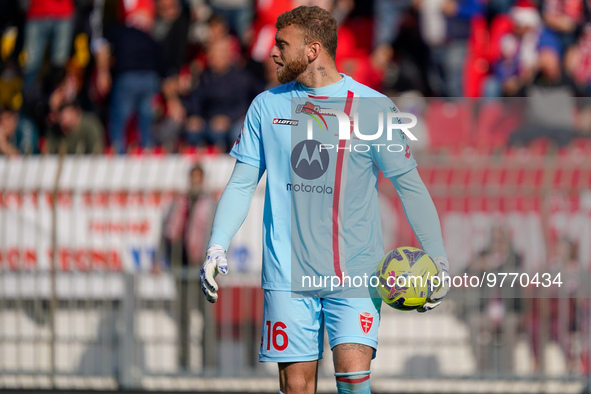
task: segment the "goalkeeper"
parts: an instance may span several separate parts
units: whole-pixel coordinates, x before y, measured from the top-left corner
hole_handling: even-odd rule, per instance
[[[381,300],[368,294],[364,297],[346,297],[317,293],[312,297],[294,297],[292,275],[299,270],[337,276],[374,270],[384,253],[377,190],[379,170],[392,181],[402,201],[408,220],[424,250],[434,257],[440,274],[448,270],[438,216],[429,194],[419,176],[405,134],[393,138],[401,150],[394,152],[372,146],[368,151],[359,153],[351,149],[352,140],[337,141],[344,148],[328,151],[319,147],[326,146],[335,133],[321,133],[307,140],[304,122],[293,119],[292,101],[301,100],[298,110],[315,112],[334,98],[340,98],[343,105],[339,110],[350,116],[359,104],[359,98],[386,98],[377,92],[338,72],[335,63],[337,40],[336,20],[323,8],[302,6],[280,15],[276,24],[277,31],[270,55],[277,65],[277,76],[282,85],[258,95],[248,110],[242,131],[230,154],[237,159],[233,172],[218,204],[206,259],[201,271],[202,289],[210,303],[218,300],[216,276],[229,273],[225,251],[247,215],[255,189],[265,170],[267,177],[263,226],[262,287],[264,291],[264,321],[259,361],[278,362],[281,394],[315,393],[319,361],[322,356],[325,327],[333,354],[336,383],[339,393],[370,393],[370,363],[376,352]],[[420,311],[428,311],[438,306],[448,289],[443,287],[434,293]],[[331,131],[337,119],[333,116],[325,125]],[[390,101],[390,111],[398,111]]]

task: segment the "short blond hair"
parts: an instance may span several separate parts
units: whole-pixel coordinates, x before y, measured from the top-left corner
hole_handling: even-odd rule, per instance
[[[289,11],[285,12],[278,17],[275,27],[279,30],[290,25],[296,26],[302,30],[305,44],[317,41],[324,47],[329,55],[333,60],[336,58],[337,40],[337,25],[336,21],[328,11],[318,6],[301,6]]]

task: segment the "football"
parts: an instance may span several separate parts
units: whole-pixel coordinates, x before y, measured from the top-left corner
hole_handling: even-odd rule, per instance
[[[431,292],[431,278],[437,275],[437,267],[429,255],[420,249],[412,247],[399,247],[392,250],[385,255],[378,265],[376,272],[378,279],[378,284],[377,291],[384,302],[392,308],[405,311],[414,310],[422,306],[433,292],[437,290],[435,287]]]

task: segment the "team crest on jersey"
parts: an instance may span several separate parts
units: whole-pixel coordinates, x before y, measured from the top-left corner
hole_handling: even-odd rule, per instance
[[[273,124],[280,125],[298,126],[299,121],[297,120],[288,119],[274,118],[273,120]]]
[[[368,312],[363,312],[359,314],[359,319],[361,328],[364,334],[368,334],[373,324],[374,317]]]

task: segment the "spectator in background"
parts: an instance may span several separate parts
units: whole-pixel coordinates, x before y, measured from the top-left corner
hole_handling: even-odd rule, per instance
[[[510,289],[498,287],[494,288],[483,288],[484,292],[475,297],[470,297],[474,310],[467,310],[464,318],[468,323],[470,330],[471,341],[479,372],[495,372],[509,373],[513,372],[515,346],[517,339],[521,308],[521,295],[518,287]],[[474,263],[468,269],[468,274],[480,276],[484,273],[492,273],[496,276],[500,273],[517,273],[522,272],[522,257],[515,251],[509,228],[502,224],[491,227],[489,244],[479,253]]]
[[[72,74],[77,80],[80,87],[77,97],[83,109],[90,110],[100,111],[102,103],[92,96],[90,87],[92,76],[94,70],[88,66],[93,61],[90,44],[97,37],[102,36],[103,11],[104,5],[102,1],[86,0],[76,0],[76,13],[74,21],[72,53],[70,60],[67,65],[68,74]]]
[[[383,84],[385,88],[391,88],[394,94],[398,94],[398,92],[419,91],[424,95],[431,94],[430,86],[428,82],[429,78],[428,62],[429,58],[429,48],[425,43],[421,35],[418,9],[412,8],[405,13],[403,22],[396,40],[393,44],[394,58],[397,69],[397,73],[385,73],[386,77]],[[373,61],[379,52],[376,48],[371,56]],[[388,77],[393,74],[397,74],[396,78]]]
[[[67,102],[75,101],[79,90],[79,86],[77,78],[72,74],[66,72],[65,68],[50,68],[44,76],[40,84],[36,84],[34,89],[29,90],[28,94],[24,95],[24,103],[21,112],[29,117],[33,121],[43,137],[46,131],[58,122],[58,115],[60,106]]]
[[[205,45],[209,45],[217,41],[225,38],[230,36],[230,28],[228,24],[224,18],[217,14],[212,14],[207,21],[207,29],[206,33],[204,37],[204,41]]]
[[[181,68],[185,61],[187,48],[190,14],[188,8],[184,7],[179,0],[156,0],[156,18],[152,34],[153,38],[161,47],[165,77],[164,84],[170,83],[170,92],[164,91],[166,99],[178,99],[178,88],[176,79]]]
[[[182,241],[182,266],[199,266],[202,262],[202,256],[205,251],[210,233],[211,225],[215,208],[215,200],[205,191],[204,186],[205,174],[203,168],[199,165],[194,165],[189,172],[189,189],[187,193],[179,195],[174,202],[167,217],[164,229],[165,239],[170,242]]]
[[[0,52],[0,106],[6,106],[15,108],[19,108],[22,104],[22,86],[23,82],[19,60],[24,44],[24,31],[26,16],[25,10],[21,1],[17,0],[5,0],[0,2],[0,48],[3,48]]]
[[[528,98],[526,102],[525,115],[523,123],[518,129],[509,136],[509,145],[516,146],[524,146],[537,139],[546,138],[558,147],[567,147],[575,134],[576,122],[576,111],[575,88],[570,80],[562,73],[559,59],[549,52],[540,52],[539,71],[532,85],[525,88]],[[548,108],[553,109],[548,112]]]
[[[24,67],[24,88],[26,92],[34,83],[42,63],[47,44],[50,42],[50,61],[52,66],[58,68],[65,67],[69,57],[71,48],[75,10],[74,0],[30,0],[25,29],[25,38],[24,49],[26,53],[26,61]]]
[[[18,60],[24,45],[24,30],[26,18],[26,11],[23,2],[19,0],[4,0],[0,2],[0,36],[3,39],[3,46],[8,44],[11,50],[7,53],[3,50],[0,56],[0,72],[8,64],[15,64],[18,68]],[[4,40],[11,40],[10,45]],[[10,29],[14,29],[13,33]],[[8,34],[8,36],[3,35]]]
[[[55,154],[63,153],[68,154],[99,154],[103,152],[104,148],[104,129],[98,118],[94,114],[83,112],[79,104],[75,102],[69,102],[61,105],[58,112],[57,124],[48,132],[46,145],[44,148],[44,153]]]
[[[227,21],[231,29],[239,38],[242,43],[247,43],[252,40],[251,27],[254,15],[253,8],[254,8],[252,0],[209,0],[208,2],[213,13],[220,15]]]
[[[583,0],[542,0],[542,17],[545,25],[540,38],[540,48],[545,49],[552,50],[557,57],[562,58],[566,49],[575,42],[577,30],[584,22],[584,7]]]
[[[188,36],[188,41],[190,46],[199,46],[204,41],[207,30],[207,22],[212,13],[211,10],[204,0],[185,0],[190,10],[191,18]]]
[[[563,353],[567,363],[567,370],[572,373],[579,370],[573,346],[573,340],[577,332],[582,335],[582,323],[589,315],[588,300],[582,296],[585,289],[580,279],[582,272],[580,263],[578,259],[578,248],[576,243],[567,238],[559,238],[556,244],[555,258],[551,260],[547,271],[550,275],[551,280],[556,278],[559,273],[563,285],[559,288],[554,287],[549,288],[545,296],[533,298],[532,311],[528,321],[531,337],[531,344],[534,356],[534,372],[543,372],[541,353],[543,349],[541,341],[541,332],[544,328],[548,332],[549,340],[557,342]],[[542,309],[547,309],[547,318],[542,317]]]
[[[55,83],[55,86],[49,95],[48,102],[49,112],[48,117],[46,120],[49,126],[58,122],[60,108],[67,103],[74,102],[76,99],[79,87],[79,82],[75,75],[68,73],[65,70],[62,69],[56,70],[53,76],[51,84]]]
[[[446,18],[446,39],[443,50],[441,61],[445,79],[445,95],[449,97],[464,97],[464,81],[463,83],[465,61],[467,54],[468,41],[471,34],[471,26],[473,18],[483,14],[483,7],[480,0],[444,0],[442,3],[442,11]]]
[[[447,0],[417,0],[415,3],[419,13],[419,27],[421,36],[423,40],[427,45],[429,49],[428,67],[428,82],[431,90],[434,95],[440,97],[445,96],[446,87],[444,65],[443,60],[445,52],[445,48],[446,30],[447,28],[445,15],[443,11],[443,3]]]
[[[131,12],[127,17],[124,25],[118,25],[108,31],[104,39],[97,40],[93,45],[96,53],[97,73],[96,87],[99,93],[104,96],[111,90],[111,98],[109,110],[110,119],[109,124],[110,141],[116,153],[123,154],[127,149],[127,138],[124,134],[128,122],[133,112],[137,110],[141,147],[150,147],[152,143],[150,135],[152,124],[152,99],[159,90],[161,77],[163,73],[163,60],[160,46],[151,35],[154,24],[154,15],[149,9],[139,8]],[[114,62],[113,70],[109,69]]]
[[[544,23],[539,42],[540,60],[540,65],[543,69],[536,84],[546,87],[553,87],[555,91],[558,85],[566,85],[565,77],[562,70],[562,60],[568,47],[575,43],[578,28],[584,21],[584,5],[582,0],[544,0],[542,4],[542,16]]]
[[[14,62],[10,61],[3,66],[0,66],[0,106],[6,106],[16,108],[20,108],[23,103],[22,86],[23,82],[18,64]]]
[[[197,275],[193,276],[187,275],[191,268],[198,270],[210,236],[216,201],[204,188],[205,175],[202,167],[197,164],[192,167],[189,173],[189,189],[187,193],[182,193],[175,199],[165,220],[163,235],[167,257],[173,270],[177,272],[177,285],[180,314],[179,335],[179,364],[183,367],[189,367],[190,329],[190,320],[191,312],[196,308],[206,316],[203,339],[215,338],[214,329],[211,317],[212,309],[204,307],[206,303],[202,294],[199,290],[199,280]],[[210,354],[215,353],[215,343],[209,343],[205,340],[202,346],[209,349],[203,354]],[[209,365],[212,360],[205,360],[204,365]]]
[[[156,0],[156,17],[152,34],[156,42],[163,46],[164,65],[166,76],[178,74],[180,68],[184,61],[188,38],[188,33],[190,18],[189,9],[182,4],[180,0]]]
[[[538,10],[530,0],[519,0],[510,10],[509,18],[503,15],[499,16],[492,22],[491,31],[491,74],[485,84],[485,97],[511,96],[524,96],[523,88],[532,82],[538,66],[538,44],[541,28],[541,20]]]
[[[8,107],[2,107],[0,110],[0,154],[10,156],[22,154],[26,155],[39,153],[38,146],[38,139],[39,137],[37,128],[31,120],[25,117],[20,115],[18,111]]]
[[[524,121],[520,128],[510,135],[509,144],[513,146],[524,146],[537,139],[546,138],[559,147],[567,147],[575,134],[576,124],[577,103],[575,98],[576,88],[573,82],[563,73],[559,57],[551,50],[540,50],[538,65],[538,72],[532,84],[524,89],[527,95],[526,107]]]
[[[241,50],[240,43],[237,37],[231,34],[229,25],[224,18],[217,14],[212,14],[207,22],[207,30],[204,39],[204,49],[206,49],[217,42],[225,40],[229,42],[229,54],[237,57]],[[202,68],[198,71],[202,72],[207,64],[206,53],[202,51],[201,57],[199,60]]]
[[[374,48],[378,49],[383,45],[391,46],[397,37],[401,26],[403,17],[412,4],[412,0],[374,0],[373,6],[374,20]]]
[[[192,92],[188,105],[188,117],[186,127],[186,137],[189,144],[198,145],[208,142],[223,151],[227,151],[232,145],[239,133],[245,113],[251,101],[262,89],[262,83],[255,78],[247,71],[234,65],[239,54],[231,52],[231,40],[226,38],[219,41],[211,43],[206,52],[207,66],[203,73],[196,89]]]
[[[186,115],[185,107],[182,102],[179,79],[179,72],[185,61],[187,49],[190,14],[189,9],[181,4],[180,0],[156,0],[156,19],[152,35],[161,48],[161,52],[163,56],[164,78],[162,82],[162,96],[157,105],[157,115],[153,124],[152,131],[153,142],[158,146],[165,146],[167,151],[172,151],[179,137]]]
[[[517,0],[488,0],[488,7],[489,15],[495,16],[497,15],[509,13],[511,8]]]
[[[400,34],[404,19],[413,3],[413,0],[375,0],[373,4],[374,30],[373,45],[371,56],[371,63],[375,70],[380,70],[379,80],[387,85],[392,85],[392,81],[383,81],[384,74],[394,55],[394,51],[393,46]],[[403,47],[402,51],[407,53],[396,53],[400,72],[398,80],[401,80],[400,75],[404,73],[405,65],[412,56],[412,54],[406,52]],[[365,81],[353,76],[358,81],[378,90],[382,90],[383,86],[379,86],[366,78]],[[342,68],[337,63],[337,67]],[[402,78],[406,78],[403,74]]]
[[[186,117],[186,111],[185,107],[191,90],[193,86],[192,81],[193,77],[189,66],[182,68],[175,80],[176,86],[176,96],[175,100],[178,100],[179,105],[169,105],[170,101],[165,100],[163,95],[158,98],[155,102],[155,117],[151,133],[155,145],[159,147],[163,147],[166,152],[176,152],[181,138]]]
[[[591,96],[591,21],[585,25],[585,26],[578,40],[567,52],[565,56],[565,69],[567,74],[575,83],[579,92],[582,96]]]

